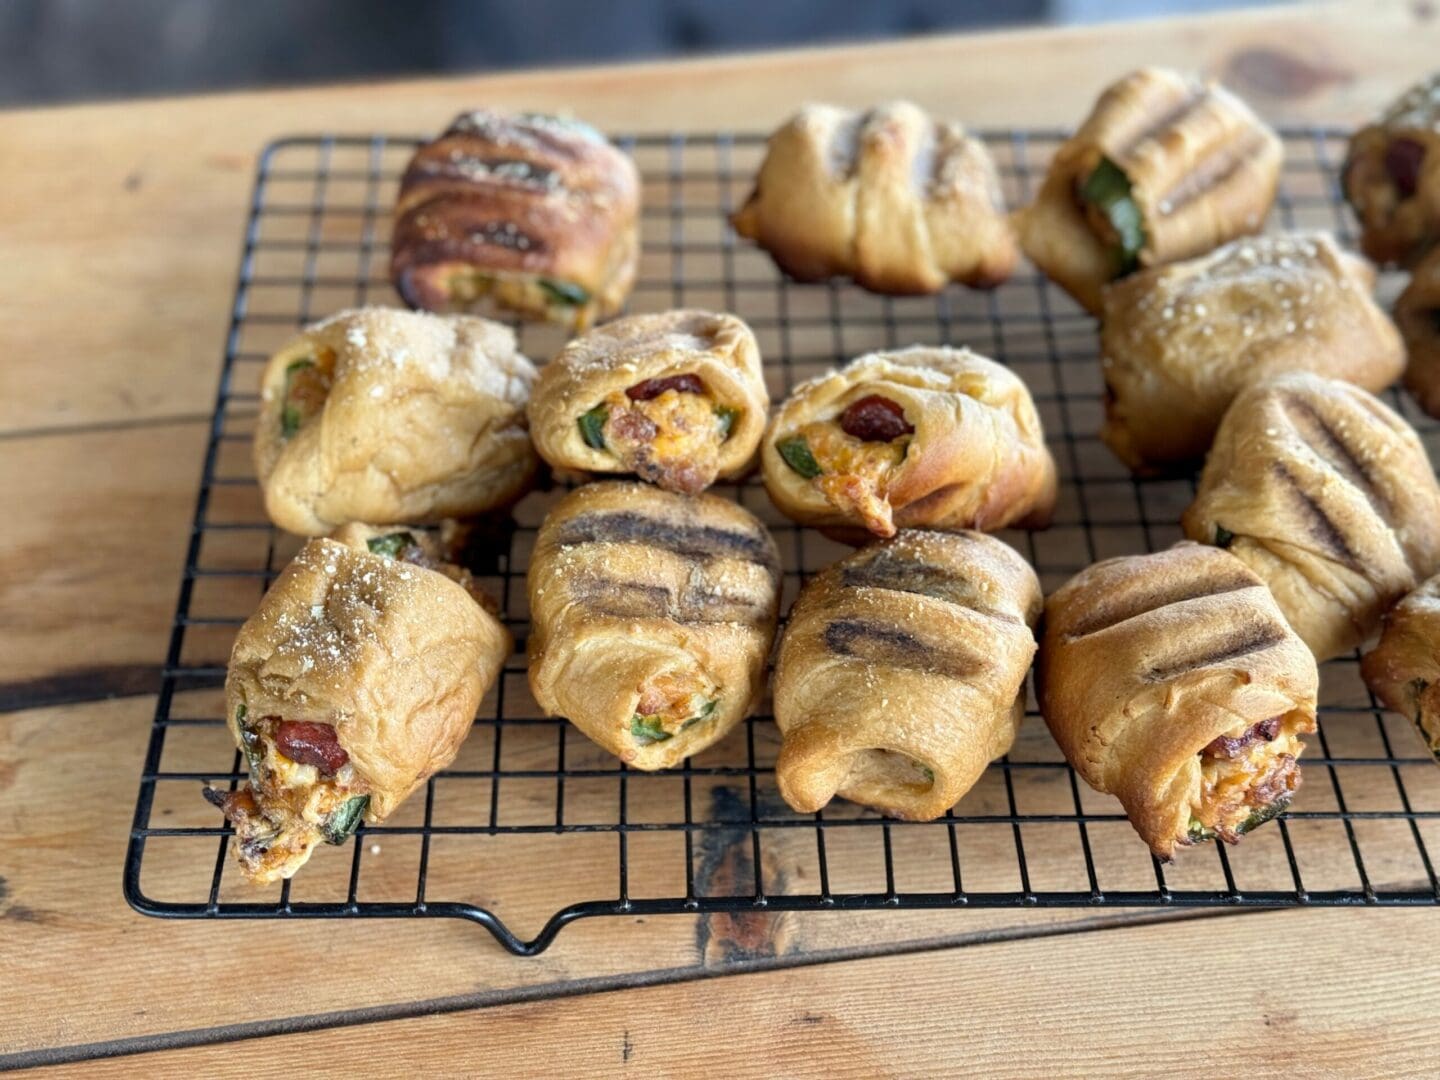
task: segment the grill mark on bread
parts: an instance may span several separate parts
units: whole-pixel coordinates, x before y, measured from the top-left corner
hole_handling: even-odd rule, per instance
[[[1150,682],[1165,682],[1193,670],[1209,667],[1261,653],[1287,641],[1289,629],[1272,621],[1261,625],[1241,627],[1220,640],[1205,643],[1195,652],[1153,667],[1144,677]]]
[[[1157,593],[1149,593],[1134,598],[1130,603],[1100,612],[1076,624],[1066,634],[1067,640],[1074,640],[1115,627],[1131,620],[1172,605],[1256,587],[1259,583],[1247,572],[1238,568],[1203,580],[1178,581],[1174,586]]]
[[[890,556],[882,552],[875,557],[857,565],[846,565],[841,569],[840,584],[847,588],[873,588],[933,598],[993,618],[1016,623],[1022,621],[1016,616],[976,602],[972,584],[960,575],[945,571],[936,566]]]
[[[562,523],[554,542],[559,545],[575,545],[589,543],[634,543],[660,548],[689,559],[735,558],[762,565],[773,573],[779,570],[776,555],[765,537],[752,533],[706,525],[682,525],[630,511],[601,511],[581,514]]]
[[[971,677],[984,666],[984,660],[974,655],[930,643],[906,630],[880,622],[850,617],[835,619],[826,625],[823,636],[826,649],[834,655],[854,658],[895,668],[917,670],[963,679]]]
[[[1392,520],[1392,510],[1388,500],[1362,461],[1319,412],[1306,400],[1292,394],[1281,399],[1281,407],[1304,442],[1349,483],[1363,494],[1378,516],[1388,525]]]
[[[683,625],[709,625],[740,622],[747,623],[764,622],[768,616],[768,606],[764,598],[732,595],[694,587],[685,587],[678,596],[668,586],[605,578],[595,574],[578,577],[572,587],[575,601],[595,615],[625,619],[664,618]]]
[[[1334,559],[1352,568],[1358,568],[1359,560],[1340,529],[1317,500],[1300,485],[1299,481],[1283,461],[1277,460],[1271,466],[1274,475],[1290,488],[1303,509],[1309,524],[1309,535]]]
[[[1211,154],[1194,169],[1182,175],[1178,182],[1158,200],[1169,207],[1167,214],[1172,214],[1214,189],[1238,172],[1263,144],[1265,140],[1263,133],[1257,130],[1252,132],[1249,138],[1235,150],[1231,150],[1229,143],[1222,146],[1219,152]]]
[[[1127,156],[1139,146],[1153,139],[1179,121],[1211,96],[1211,87],[1201,84],[1189,86],[1187,97],[1163,113],[1148,126],[1142,129],[1126,143],[1116,148],[1111,156],[1117,165],[1122,163],[1118,159]]]

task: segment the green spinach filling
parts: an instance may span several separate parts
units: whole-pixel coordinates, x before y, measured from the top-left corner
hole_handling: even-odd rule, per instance
[[[546,277],[538,277],[536,282],[554,303],[571,306],[582,306],[590,302],[590,293],[586,289],[572,283]]]
[[[776,450],[789,467],[807,480],[820,475],[822,471],[814,457],[804,437],[798,435],[776,443]]]
[[[411,546],[417,546],[417,542],[413,534],[406,531],[371,538],[367,540],[367,546],[370,552],[392,559],[397,558],[404,549]]]
[[[286,369],[284,389],[284,403],[281,415],[282,436],[287,440],[296,433],[305,419],[298,403],[292,401],[293,383],[297,372],[313,369],[316,365],[311,358],[302,358],[289,364]]]
[[[594,449],[603,450],[606,446],[603,431],[608,415],[607,409],[602,405],[594,408],[579,417],[578,425],[582,438],[586,445]]]
[[[1109,157],[1103,157],[1081,186],[1080,195],[1085,202],[1094,207],[1104,216],[1116,236],[1117,242],[1111,253],[1118,277],[1131,273],[1139,266],[1139,255],[1146,242],[1143,217],[1138,204],[1134,201],[1130,179]]]
[[[370,800],[370,795],[357,795],[351,797],[328,817],[321,828],[325,842],[332,845],[342,844],[357,829]]]
[[[648,716],[637,713],[632,716],[631,725],[631,735],[643,745],[666,741],[673,737],[673,733],[665,731],[658,716]],[[697,723],[710,717],[719,705],[719,699],[712,699],[705,704],[697,714],[684,721],[680,730],[685,730]]]

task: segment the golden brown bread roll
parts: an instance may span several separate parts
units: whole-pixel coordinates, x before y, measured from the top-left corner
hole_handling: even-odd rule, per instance
[[[752,193],[732,219],[736,232],[765,248],[781,268],[801,281],[817,281],[844,274],[871,291],[889,294],[921,294],[941,291],[950,280],[987,288],[1008,279],[1019,256],[1006,219],[998,175],[987,148],[957,124],[935,120],[914,104],[899,101],[862,112],[823,105],[808,105],[772,135]]]
[[[791,518],[843,539],[863,537],[862,529],[884,537],[903,527],[995,530],[1017,522],[1038,528],[1049,521],[1056,494],[1056,473],[1032,399],[1023,382],[1007,368],[965,349],[918,346],[862,356],[842,369],[798,385],[773,416],[762,442],[761,457],[765,485],[775,505]]]
[[[1291,625],[1321,661],[1353,648],[1377,630],[1383,611],[1440,566],[1440,487],[1417,434],[1396,414],[1371,395],[1346,383],[1293,372],[1243,391],[1224,418],[1195,495],[1181,522],[1188,538],[1225,547],[1266,582]]]
[[[349,521],[430,523],[448,516],[474,515],[510,503],[528,489],[538,464],[526,427],[524,409],[536,371],[517,349],[510,329],[485,319],[369,308],[342,313],[311,326],[272,356],[264,374],[254,444],[254,461],[269,517],[280,527],[302,535],[324,534]]]
[[[1413,724],[1428,750],[1440,765],[1440,575],[1429,579],[1402,600],[1384,616],[1384,628],[1378,643],[1362,660],[1362,674],[1371,691],[1390,709],[1407,717]]]
[[[1318,675],[1314,657],[1286,622],[1266,586],[1238,559],[1219,549],[1184,543],[1157,554],[1108,559],[1079,573],[1047,599],[1037,672],[1037,690],[1042,714],[1069,763],[1095,790],[1118,796],[1132,824],[1158,858],[1170,859],[1176,847],[1215,837],[1229,843],[1284,809],[1299,782],[1300,735],[1314,732]]]
[[[258,885],[293,875],[321,840],[341,844],[361,821],[382,822],[417,788],[451,761],[469,732],[479,703],[513,645],[507,630],[450,576],[372,549],[368,541],[384,533],[350,529],[345,540],[313,539],[285,569],[237,634],[226,680],[227,724],[249,763],[250,781],[234,792],[206,791],[235,827],[234,852],[247,879]]]
[[[529,678],[535,700],[551,714],[563,716],[599,745],[634,767],[650,771],[672,766],[719,740],[749,713],[764,692],[764,673],[777,618],[779,561],[773,540],[758,519],[733,502],[708,494],[683,496],[638,483],[606,481],[579,487],[553,508],[540,529],[527,577],[532,623],[529,645]]]
[[[488,296],[501,308],[582,328],[621,309],[633,285],[639,252],[638,233],[639,180],[633,161],[587,124],[572,119],[541,114],[476,110],[459,116],[444,134],[419,148],[402,177],[395,213],[390,272],[397,291],[409,306],[434,311],[471,311]]]
[[[1412,264],[1440,240],[1440,73],[1415,85],[1388,107],[1377,120],[1358,131],[1352,138],[1342,173],[1345,195],[1361,221],[1361,247],[1369,257],[1382,264]]]
[[[1103,372],[1107,390],[1103,440],[1131,468],[1142,473],[1170,471],[1194,464],[1206,453],[1226,408],[1242,388],[1268,376],[1290,371],[1311,371],[1378,391],[1398,378],[1405,359],[1396,328],[1371,297],[1375,271],[1363,260],[1340,250],[1328,234],[1313,233],[1243,239],[1195,260],[1140,272],[1106,289],[1100,340]]]
[[[768,399],[758,347],[748,325],[733,315],[683,310],[618,318],[572,340],[540,374],[527,410],[536,449],[553,466],[605,474],[630,472],[667,490],[695,493],[708,487],[718,478],[734,478],[749,468],[765,426]]]
[[[1276,194],[1282,156],[1281,140],[1238,98],[1217,84],[1188,78],[1168,69],[1137,70],[1106,89],[1077,133],[1059,148],[1033,204],[1017,215],[1021,246],[1037,266],[1092,313],[1100,313],[1102,285],[1137,268],[1156,266],[1201,254],[1225,242],[1260,230]]]
[[[784,737],[775,772],[782,797],[798,812],[815,812],[837,795],[900,818],[931,821],[956,803],[973,785],[991,760],[1009,751],[1024,715],[1024,684],[1036,647],[1032,629],[1042,609],[1039,582],[1030,566],[1004,542],[981,534],[905,531],[886,541],[873,543],[810,579],[791,611],[781,643],[774,685],[774,717]]]
[[[1407,358],[1404,383],[1424,411],[1432,416],[1440,417],[1440,247],[1437,247],[1416,266],[1412,278],[1396,301],[1395,320],[1405,343]]]

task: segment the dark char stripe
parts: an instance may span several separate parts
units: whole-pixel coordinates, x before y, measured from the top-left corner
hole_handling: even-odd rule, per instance
[[[1352,568],[1358,568],[1359,560],[1342,532],[1315,498],[1300,486],[1299,482],[1283,461],[1278,460],[1272,463],[1273,473],[1291,489],[1304,511],[1309,525],[1308,531],[1311,537],[1336,560]]]
[[[617,618],[647,618],[662,617],[684,625],[708,625],[739,622],[752,623],[763,621],[768,615],[768,606],[759,598],[718,594],[698,589],[687,589],[678,597],[666,586],[587,576],[579,579],[573,586],[576,600],[593,614]]]
[[[856,618],[841,618],[828,623],[824,632],[825,645],[831,653],[841,656],[852,657],[895,668],[921,670],[956,678],[968,678],[983,666],[984,661],[980,658],[928,643],[908,631],[889,625]]]
[[[762,535],[701,525],[681,525],[629,511],[582,514],[562,524],[556,542],[562,545],[593,543],[635,543],[661,548],[686,558],[705,559],[721,557],[741,559],[764,566],[773,572],[778,572],[778,562],[772,546]]]
[[[1137,596],[1131,604],[1102,610],[1089,618],[1076,624],[1067,635],[1072,640],[1091,635],[1168,606],[1254,587],[1258,584],[1246,571],[1218,577],[1207,576],[1199,580],[1183,580],[1175,583],[1167,590]]]
[[[975,598],[975,589],[968,580],[953,572],[932,565],[901,559],[883,551],[864,563],[846,565],[841,572],[841,585],[848,588],[865,587],[925,596],[978,612],[988,617],[1014,622],[1020,621],[1016,616],[979,604]]]
[[[1154,667],[1146,676],[1148,681],[1164,682],[1190,671],[1221,664],[1265,651],[1285,641],[1287,637],[1287,629],[1276,622],[1257,626],[1243,627],[1220,641],[1204,643],[1193,653]]]
[[[1307,445],[1349,483],[1363,494],[1381,519],[1389,524],[1393,514],[1388,501],[1361,459],[1308,401],[1293,395],[1287,395],[1282,403],[1283,409]]]

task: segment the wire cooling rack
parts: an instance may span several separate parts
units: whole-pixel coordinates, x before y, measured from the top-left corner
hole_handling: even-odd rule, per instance
[[[1431,849],[1440,843],[1440,775],[1403,719],[1376,709],[1351,656],[1324,665],[1320,729],[1303,759],[1305,783],[1289,814],[1233,847],[1198,846],[1167,867],[1150,857],[1113,800],[1077,782],[1032,707],[1016,745],[949,814],[932,823],[897,823],[840,800],[816,815],[796,815],[779,797],[772,772],[779,736],[768,715],[756,716],[681,768],[651,775],[628,769],[561,720],[544,716],[527,691],[523,650],[528,623],[524,578],[538,525],[561,491],[532,492],[506,522],[483,525],[471,566],[501,603],[519,649],[484,702],[460,757],[380,827],[364,827],[346,848],[322,848],[294,881],[258,890],[241,881],[226,850],[230,831],[200,795],[202,782],[235,785],[245,777],[224,723],[221,684],[233,634],[299,544],[267,524],[248,455],[265,359],[304,324],[351,305],[398,303],[386,279],[390,204],[416,138],[319,136],[280,139],[260,156],[212,428],[123,878],[127,901],[146,914],[186,918],[461,917],[483,924],[513,953],[538,954],[569,921],[597,915],[895,908],[1438,904],[1440,893]],[[1098,441],[1100,386],[1093,319],[1029,268],[992,293],[952,288],[931,298],[878,298],[844,283],[797,285],[728,228],[728,213],[745,194],[764,147],[760,136],[709,134],[623,139],[643,172],[642,261],[631,310],[694,306],[738,312],[758,334],[771,395],[866,350],[922,342],[964,344],[1012,366],[1031,387],[1063,476],[1055,523],[1046,531],[1003,533],[1037,568],[1047,591],[1098,558],[1159,549],[1175,541],[1193,480],[1135,481]],[[1336,179],[1344,138],[1328,129],[1286,132],[1286,165],[1272,228],[1328,228],[1353,241]],[[758,514],[774,531],[784,558],[784,611],[805,577],[848,551],[780,516],[754,478],[722,489]],[[987,133],[1012,206],[1026,202],[1061,133]],[[543,363],[564,340],[556,328],[516,323],[523,351]],[[1393,399],[1436,451],[1437,427],[1397,393]]]

